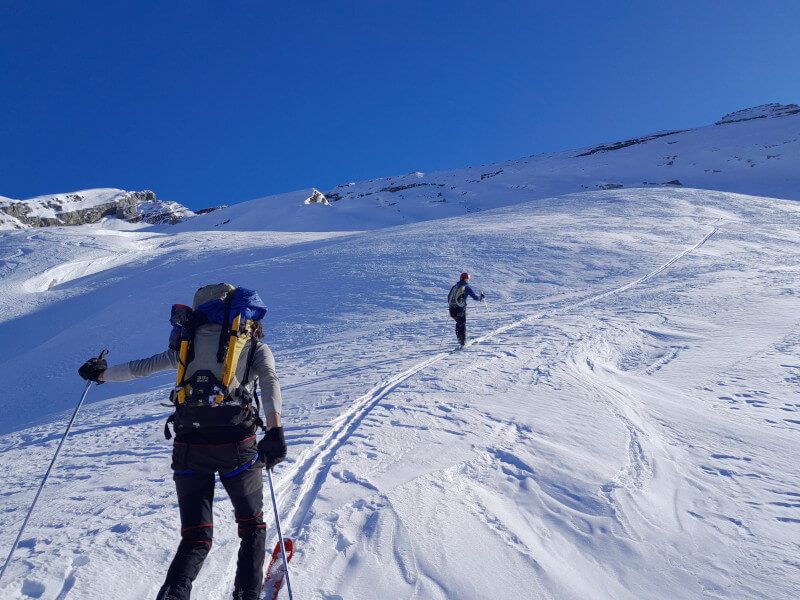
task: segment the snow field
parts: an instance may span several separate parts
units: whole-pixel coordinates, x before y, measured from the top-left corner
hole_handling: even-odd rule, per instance
[[[364,233],[318,234],[251,232],[236,239],[214,233],[148,236],[131,259],[33,293],[3,285],[3,300],[22,313],[2,323],[0,339],[17,341],[30,324],[59,315],[1,366],[38,409],[6,399],[2,457],[5,470],[0,545],[8,546],[57,441],[62,422],[54,419],[78,400],[77,362],[108,345],[114,362],[160,351],[168,334],[168,307],[205,283],[241,273],[237,283],[259,289],[269,305],[267,335],[282,377],[290,461],[276,470],[285,530],[299,541],[292,571],[296,596],[326,600],[370,598],[792,598],[800,593],[796,556],[800,479],[796,458],[800,335],[796,285],[800,262],[800,210],[791,202],[692,190],[627,190],[565,196],[457,218]],[[131,384],[97,387],[77,424],[0,592],[4,598],[140,598],[154,596],[177,541],[178,522],[169,468],[169,445],[161,437],[169,375]],[[220,488],[215,505],[215,544],[196,586],[196,597],[222,600],[230,594],[237,541],[228,502]],[[491,308],[470,307],[467,332],[477,341],[458,353],[443,297],[462,268],[474,273],[475,287],[486,291]],[[58,264],[42,264],[34,247],[14,259],[13,282],[29,282]],[[31,361],[46,351],[53,358],[46,381],[26,387]],[[53,232],[69,263],[91,259],[84,248]],[[123,248],[131,235],[104,237]]]

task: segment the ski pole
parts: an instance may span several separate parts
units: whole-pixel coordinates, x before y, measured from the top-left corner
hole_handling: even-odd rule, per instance
[[[285,577],[289,599],[293,600],[293,595],[290,580],[284,540],[282,533],[272,477],[272,470],[270,467],[267,472],[274,514],[277,532],[278,534],[280,545]]]
[[[487,301],[486,303],[485,297],[482,301],[488,312],[493,312],[489,307]]]
[[[21,538],[41,493],[47,481],[58,456],[79,411],[88,393],[93,381],[87,381],[84,391],[69,421],[66,429],[57,447],[53,457],[41,481],[32,503],[24,519],[21,527],[12,546],[0,573],[0,582],[5,574],[6,569]],[[103,350],[97,358],[101,359],[107,355],[108,350]]]

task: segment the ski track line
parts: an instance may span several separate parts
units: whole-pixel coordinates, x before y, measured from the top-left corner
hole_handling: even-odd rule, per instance
[[[454,354],[457,349],[438,353],[411,367],[382,381],[365,394],[357,399],[347,411],[333,420],[329,432],[295,462],[276,486],[283,500],[282,504],[294,507],[289,514],[283,529],[289,534],[297,536],[306,524],[308,515],[314,502],[326,479],[338,449],[343,445],[375,406],[400,385],[418,373]],[[712,230],[694,245],[683,250],[655,269],[631,282],[552,311],[558,313],[592,304],[635,287],[660,274],[685,256],[701,247],[719,230],[714,225]],[[467,346],[479,344],[539,319],[549,313],[540,312],[496,329],[469,342]]]
[[[439,353],[412,367],[381,382],[364,395],[357,399],[347,411],[332,421],[332,427],[319,442],[294,464],[278,486],[278,490],[283,491],[289,484],[295,484],[297,493],[289,494],[291,505],[295,507],[287,520],[287,531],[298,531],[303,524],[312,505],[327,476],[337,450],[344,444],[376,404],[402,383],[414,375],[450,355],[451,351]]]

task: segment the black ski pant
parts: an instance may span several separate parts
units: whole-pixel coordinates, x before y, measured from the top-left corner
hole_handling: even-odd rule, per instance
[[[455,329],[457,338],[460,344],[464,345],[466,338],[466,307],[450,307],[449,310],[450,315],[455,321]]]
[[[233,505],[240,543],[234,589],[243,599],[258,598],[263,580],[266,528],[263,518],[263,463],[258,460],[254,438],[252,442],[214,446],[181,448],[177,444],[173,455],[173,468],[181,521],[181,541],[156,600],[189,600],[192,586],[212,545],[213,533],[213,516],[212,509],[215,485],[215,472],[207,468],[216,468],[222,483]],[[193,469],[179,468],[187,465]]]

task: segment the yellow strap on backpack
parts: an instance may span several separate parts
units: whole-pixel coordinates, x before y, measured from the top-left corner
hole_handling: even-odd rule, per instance
[[[180,386],[186,370],[189,344],[189,340],[182,340],[181,343],[179,353],[179,362],[177,372],[176,387],[179,386],[177,393],[177,400],[178,404],[184,404],[186,399],[186,386]]]
[[[228,389],[237,370],[239,358],[243,347],[249,338],[249,330],[252,325],[252,321],[247,321],[245,331],[240,334],[241,315],[237,315],[232,322],[222,377],[222,384],[223,388]],[[224,399],[224,395],[217,395],[215,398],[216,403],[221,403]]]

